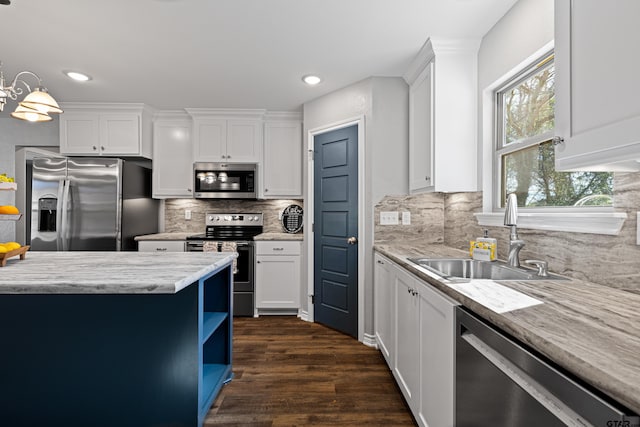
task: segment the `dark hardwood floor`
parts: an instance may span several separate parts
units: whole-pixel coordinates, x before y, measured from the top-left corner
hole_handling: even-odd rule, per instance
[[[205,426],[333,426],[337,425],[372,426],[415,426],[412,416],[381,354],[350,337],[318,324],[306,322],[292,316],[265,316],[258,318],[234,318],[233,370],[235,378],[224,387],[205,420]]]

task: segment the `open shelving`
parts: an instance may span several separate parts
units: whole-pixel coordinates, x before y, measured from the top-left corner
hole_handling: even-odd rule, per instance
[[[232,378],[231,362],[232,358],[232,284],[231,268],[227,267],[214,275],[206,276],[199,280],[199,319],[198,323],[199,351],[199,379],[198,383],[199,423],[201,425],[210,407],[223,385]]]

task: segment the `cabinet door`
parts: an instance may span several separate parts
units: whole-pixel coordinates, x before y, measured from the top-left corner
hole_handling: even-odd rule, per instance
[[[98,155],[100,151],[100,122],[98,114],[86,113],[68,113],[61,115],[60,126],[60,150],[61,154],[77,155]]]
[[[563,143],[556,146],[556,170],[637,170],[640,165],[634,160],[640,157],[640,87],[637,83],[637,71],[640,67],[640,56],[634,53],[640,44],[640,27],[637,22],[640,15],[640,3],[636,0],[617,0],[614,5],[596,0],[555,0],[555,36],[556,102],[555,119],[556,135],[565,139]]]
[[[419,375],[420,371],[419,348],[419,300],[416,296],[417,281],[409,274],[400,268],[395,268],[396,273],[395,290],[395,302],[396,326],[395,330],[396,344],[396,351],[394,375],[400,388],[415,415],[415,405],[419,391]]]
[[[140,129],[140,116],[136,114],[102,114],[100,117],[100,150],[102,155],[139,155],[141,150]]]
[[[430,62],[410,87],[409,100],[410,104],[409,109],[409,185],[411,192],[423,191],[433,186],[433,78],[433,62]]]
[[[261,162],[261,148],[263,139],[262,122],[257,120],[227,120],[228,130],[225,161],[236,162]]]
[[[274,122],[265,122],[264,145],[263,180],[263,194],[265,198],[286,196],[291,197],[302,197],[302,132],[300,123]]]
[[[394,296],[394,283],[395,279],[392,263],[387,259],[379,254],[375,254],[374,275],[374,325],[375,335],[378,346],[389,366],[393,368],[394,348],[393,334]]]
[[[421,283],[418,288],[420,305],[420,362],[421,366],[420,377],[420,390],[418,422],[421,426],[454,426],[454,367],[455,351],[454,347],[455,333],[455,303],[427,284]]]
[[[225,119],[199,119],[194,121],[193,129],[194,149],[193,157],[195,161],[203,161],[218,162],[226,160],[227,123]]]
[[[256,257],[256,308],[282,309],[284,308],[291,309],[299,309],[300,282],[300,256],[275,256],[261,255]]]
[[[166,122],[158,121],[154,124],[153,159],[153,198],[179,197],[192,197],[193,173],[192,148],[190,136],[191,128],[191,123],[187,120],[184,121]]]

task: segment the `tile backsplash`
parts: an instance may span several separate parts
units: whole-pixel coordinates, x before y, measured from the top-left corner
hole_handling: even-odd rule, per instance
[[[521,253],[520,259],[540,259],[548,261],[550,270],[564,275],[634,292],[640,294],[640,246],[636,246],[636,212],[640,210],[640,173],[615,173],[614,178],[614,207],[616,212],[624,212],[628,216],[618,236],[520,229],[519,234],[526,244]],[[408,196],[386,196],[375,208],[375,240],[411,239],[424,238],[426,242],[444,243],[448,246],[466,250],[470,240],[482,235],[483,227],[479,226],[473,214],[482,211],[482,192],[468,193],[426,193]],[[411,212],[412,225],[379,226],[379,213],[383,211],[404,211]],[[487,227],[490,235],[498,240],[498,257],[505,260],[508,246],[509,230],[505,227]]]
[[[293,203],[304,207],[302,200],[222,200],[184,199],[166,199],[164,212],[165,218],[165,232],[184,232],[203,233],[205,226],[205,213],[213,212],[263,213],[264,221],[264,232],[284,232],[279,218],[282,210]],[[191,210],[192,220],[185,220],[185,210]]]

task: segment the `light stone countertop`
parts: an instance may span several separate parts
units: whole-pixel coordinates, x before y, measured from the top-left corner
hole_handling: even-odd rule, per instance
[[[134,238],[135,241],[161,241],[182,240],[186,240],[188,236],[190,236],[199,233],[179,232],[166,232],[164,233],[159,233],[144,235],[139,235]]]
[[[0,294],[173,294],[178,292],[205,275],[229,265],[238,254],[234,253],[165,253],[143,252],[39,252],[27,252],[24,261],[16,257],[8,259],[5,267],[0,268]]]
[[[449,287],[446,283],[425,273],[408,261],[408,257],[444,258],[448,257],[469,258],[468,252],[441,245],[426,245],[418,241],[378,242],[373,246],[377,251],[513,336],[535,349],[575,375],[634,411],[640,414],[640,295],[579,280],[499,281],[500,284],[543,302],[542,304],[500,314],[489,309]]]
[[[303,241],[304,237],[303,233],[293,233],[279,232],[281,233],[273,232],[268,233],[263,233],[258,235],[254,237],[254,241]]]

